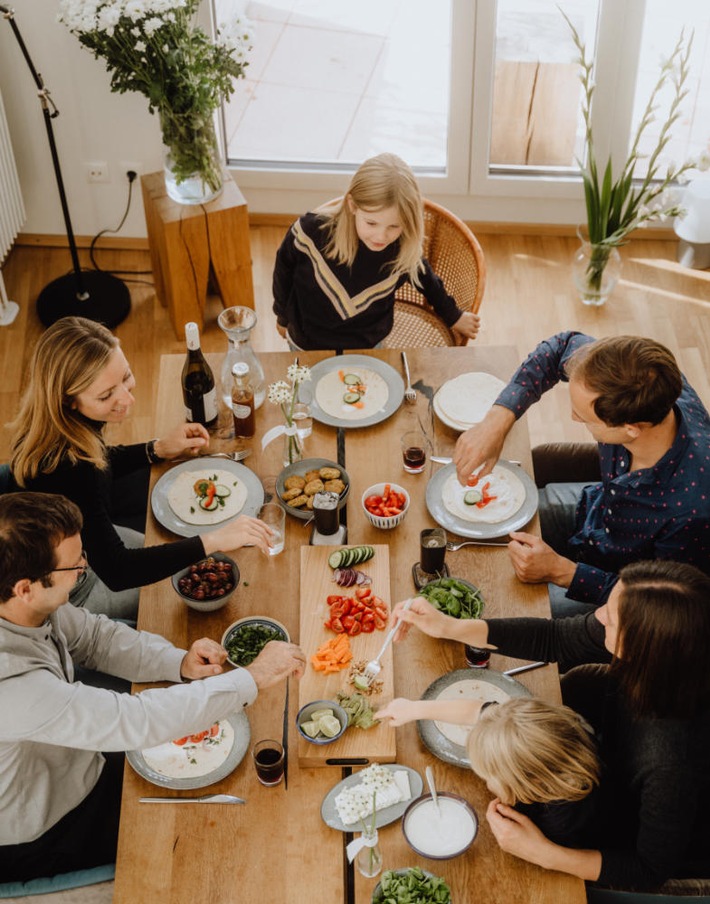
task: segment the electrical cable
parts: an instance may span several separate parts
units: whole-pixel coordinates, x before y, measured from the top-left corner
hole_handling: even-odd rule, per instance
[[[126,206],[122,217],[119,224],[115,229],[107,228],[102,230],[94,236],[90,244],[89,253],[90,259],[93,266],[98,272],[107,272],[113,274],[122,274],[143,275],[152,273],[152,270],[115,270],[105,271],[98,265],[94,256],[94,252],[96,244],[101,237],[108,233],[116,234],[121,230],[127,218],[131,206],[132,196],[133,184],[137,177],[137,173],[130,169],[127,174],[128,182],[128,194]],[[131,280],[129,279],[125,282],[130,282],[152,286],[152,282],[145,280]]]

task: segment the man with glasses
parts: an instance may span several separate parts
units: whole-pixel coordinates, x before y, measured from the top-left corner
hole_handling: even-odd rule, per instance
[[[254,701],[259,690],[304,671],[305,657],[294,644],[271,642],[248,668],[222,672],[227,653],[217,642],[204,638],[195,642],[188,651],[178,649],[164,639],[66,604],[70,590],[89,567],[80,539],[82,520],[78,507],[62,496],[27,492],[0,496],[0,799],[0,882],[23,880],[110,863],[116,855],[123,761],[122,751],[149,747],[202,730]],[[174,685],[129,696],[75,682],[74,669],[79,665],[136,682],[173,681]]]

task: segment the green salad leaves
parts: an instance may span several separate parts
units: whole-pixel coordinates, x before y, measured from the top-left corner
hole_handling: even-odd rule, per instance
[[[443,879],[425,873],[418,866],[406,870],[390,871],[384,871],[378,887],[372,899],[373,904],[450,904],[451,898],[449,887]]]
[[[442,578],[429,582],[419,593],[439,610],[456,618],[470,619],[479,618],[483,610],[483,599],[479,590],[472,585],[455,578]]]

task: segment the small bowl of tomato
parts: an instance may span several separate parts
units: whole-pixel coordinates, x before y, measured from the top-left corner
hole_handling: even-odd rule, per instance
[[[410,503],[410,498],[406,489],[394,483],[378,483],[371,486],[362,494],[362,505],[368,519],[373,526],[380,529],[391,529],[399,525],[403,520],[408,510]]]

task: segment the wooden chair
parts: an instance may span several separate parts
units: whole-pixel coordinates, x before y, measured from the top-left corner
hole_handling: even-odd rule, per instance
[[[485,287],[486,267],[482,250],[475,236],[463,221],[442,206],[425,199],[424,204],[425,234],[423,253],[435,273],[441,278],[448,293],[453,296],[462,311],[477,313],[481,304]],[[436,314],[421,294],[408,284],[397,289],[393,329],[385,341],[385,346],[391,348],[466,345],[466,340],[453,333]]]

